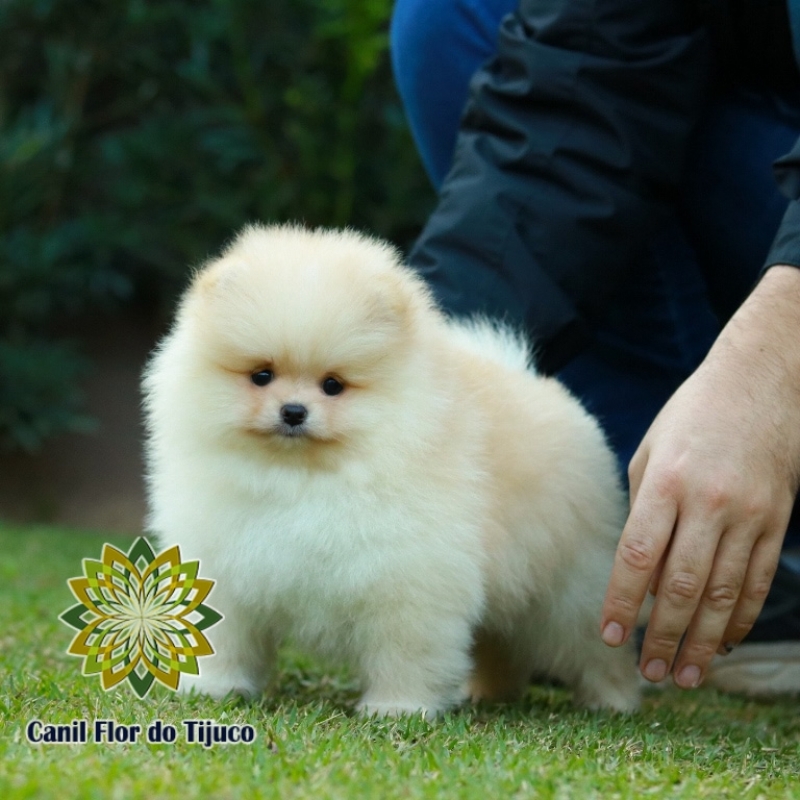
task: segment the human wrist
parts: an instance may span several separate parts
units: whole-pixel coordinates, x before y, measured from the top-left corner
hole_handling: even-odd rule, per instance
[[[765,439],[787,469],[794,492],[800,485],[800,269],[789,266],[776,266],[766,272],[757,286],[724,328],[701,367],[717,390],[719,400],[728,403],[744,399],[751,409],[753,423],[762,428]]]
[[[779,378],[790,388],[793,384],[800,393],[800,269],[794,266],[776,265],[765,272],[761,280],[724,328],[709,355],[713,358],[753,361],[752,365],[757,371],[768,370],[776,371],[775,378]],[[800,394],[796,399],[800,406]]]

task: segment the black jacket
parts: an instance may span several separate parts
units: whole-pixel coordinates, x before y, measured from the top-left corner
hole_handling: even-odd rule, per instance
[[[737,56],[731,64],[746,66],[740,39],[746,8],[757,10],[756,18],[766,20],[769,0],[523,0],[516,13],[503,20],[496,56],[475,74],[457,140],[452,168],[443,185],[438,204],[408,260],[427,277],[446,310],[458,314],[482,312],[527,328],[537,345],[539,369],[554,373],[590,341],[592,326],[603,319],[604,308],[628,270],[636,269],[639,254],[677,203],[687,142],[707,99],[714,67],[727,46]],[[800,265],[800,145],[780,162],[780,180],[792,201],[767,262]],[[786,22],[782,49],[770,31],[766,38],[772,58],[789,52],[791,86],[796,76],[784,1],[770,5]],[[753,73],[766,62],[755,51]],[[750,31],[746,39],[758,49],[758,37]]]

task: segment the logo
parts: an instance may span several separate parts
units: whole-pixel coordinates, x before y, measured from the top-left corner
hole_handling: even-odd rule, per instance
[[[107,691],[126,680],[136,695],[144,699],[156,680],[173,691],[178,689],[181,674],[199,675],[198,658],[215,652],[202,632],[222,620],[221,614],[203,603],[214,586],[214,581],[198,577],[199,561],[181,562],[179,546],[174,546],[156,555],[146,539],[140,536],[133,544],[127,554],[106,543],[103,547],[101,560],[83,559],[83,576],[69,579],[67,584],[78,603],[60,615],[59,619],[77,631],[66,653],[84,659],[82,673],[87,676],[99,674],[102,688]]]

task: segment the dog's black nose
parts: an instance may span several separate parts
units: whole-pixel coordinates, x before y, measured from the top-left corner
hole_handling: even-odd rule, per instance
[[[308,413],[306,407],[300,404],[292,403],[294,404],[286,404],[281,407],[280,413],[282,418],[285,423],[292,427],[300,425],[306,420]]]

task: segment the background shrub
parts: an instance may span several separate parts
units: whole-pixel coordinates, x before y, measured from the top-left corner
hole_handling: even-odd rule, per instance
[[[85,364],[77,344],[60,337],[64,319],[126,304],[169,305],[190,267],[217,250],[244,221],[302,220],[312,225],[349,225],[381,234],[405,247],[419,229],[432,197],[407,133],[388,67],[387,32],[392,0],[6,0],[0,4],[0,443],[35,450],[47,435],[64,429],[86,429],[77,385]]]

